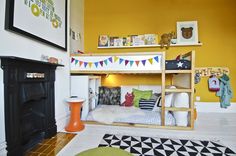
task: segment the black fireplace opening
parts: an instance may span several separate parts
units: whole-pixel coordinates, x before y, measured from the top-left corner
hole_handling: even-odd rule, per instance
[[[24,152],[33,147],[39,142],[43,140],[45,136],[45,132],[44,132],[46,120],[45,108],[46,100],[46,92],[45,87],[43,82],[37,83],[33,82],[29,83],[23,83],[21,86],[20,97],[21,95],[21,117],[20,122],[22,134],[22,137],[21,144]]]
[[[33,147],[44,139],[46,138],[50,138],[56,135],[57,129],[55,118],[55,106],[54,93],[55,71],[57,66],[62,66],[64,65],[54,64],[33,60],[9,56],[0,56],[1,61],[0,61],[2,70],[3,68],[4,84],[4,96],[5,118],[5,130],[8,156],[23,156],[25,152]]]

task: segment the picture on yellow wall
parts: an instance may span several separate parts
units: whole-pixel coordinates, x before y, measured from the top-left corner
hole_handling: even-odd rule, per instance
[[[198,26],[197,21],[184,21],[182,22],[177,22],[177,44],[197,44],[198,42]]]

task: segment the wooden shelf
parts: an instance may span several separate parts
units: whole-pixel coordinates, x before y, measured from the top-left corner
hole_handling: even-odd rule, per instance
[[[172,107],[165,107],[164,109],[168,111],[191,111],[193,109],[188,108],[180,107],[182,108]]]
[[[125,49],[128,48],[126,49],[131,48],[150,48],[157,47],[161,47],[161,46],[160,44],[157,44],[153,45],[147,45],[133,46],[121,46],[117,47],[119,46],[114,47],[116,46],[109,47],[111,46],[105,47],[96,47],[99,49],[117,49],[121,48]],[[192,46],[200,46],[204,44],[201,43],[198,43],[194,44],[171,44],[170,47],[177,47]]]
[[[159,74],[163,72],[161,70],[147,71],[143,71],[145,70],[141,71],[142,70],[138,71],[89,71],[83,70],[85,71],[80,70],[82,71],[76,70],[71,70],[70,73],[73,74],[99,74],[97,75],[106,74]]]
[[[170,74],[168,73],[172,74],[183,73],[191,73],[193,71],[191,70],[165,70],[165,73]]]
[[[165,89],[165,92],[176,92],[174,93],[179,92],[187,92],[191,93],[192,91],[192,89],[184,89],[180,88],[182,89],[177,88],[175,89]]]

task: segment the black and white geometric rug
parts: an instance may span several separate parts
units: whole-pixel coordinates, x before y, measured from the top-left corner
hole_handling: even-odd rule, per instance
[[[217,142],[211,141],[194,140],[178,139],[161,138],[136,136],[119,135],[109,134],[105,134],[102,141],[101,142],[98,147],[105,147],[103,146],[116,147],[122,149],[131,153],[135,156],[236,156],[236,153],[229,148],[224,146]]]

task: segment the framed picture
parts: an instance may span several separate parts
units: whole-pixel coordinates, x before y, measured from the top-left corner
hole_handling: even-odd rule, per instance
[[[67,0],[59,0],[61,1],[55,0],[6,0],[6,6],[5,29],[6,29],[29,37],[51,45],[64,50],[67,50]]]
[[[183,22],[177,22],[177,44],[197,44],[198,42],[198,28],[197,21],[185,21]]]

